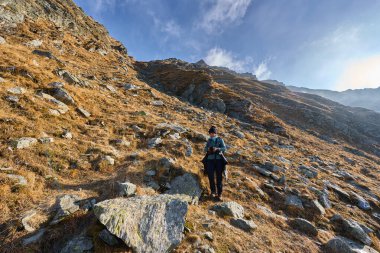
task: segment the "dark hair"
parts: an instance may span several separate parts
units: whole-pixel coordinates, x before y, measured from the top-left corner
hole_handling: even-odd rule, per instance
[[[208,132],[211,133],[215,133],[216,135],[217,131],[217,128],[215,126],[211,126],[211,127]]]

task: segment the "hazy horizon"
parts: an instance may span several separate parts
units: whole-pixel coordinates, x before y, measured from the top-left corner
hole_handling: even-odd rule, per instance
[[[106,26],[112,36],[124,43],[130,55],[139,60],[165,59],[174,57],[193,63],[203,58],[209,65],[224,66],[239,72],[251,72],[261,80],[270,79],[281,81],[288,85],[300,86],[315,89],[345,90],[349,89],[376,88],[380,86],[380,46],[378,42],[380,38],[380,0],[349,0],[323,1],[247,0],[182,0],[178,1],[162,0],[74,0],[89,15]]]

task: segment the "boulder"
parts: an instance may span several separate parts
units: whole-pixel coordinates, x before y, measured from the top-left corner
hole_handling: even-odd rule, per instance
[[[153,148],[158,145],[162,143],[162,139],[159,137],[155,138],[152,138],[148,140],[148,146],[149,148]]]
[[[112,246],[114,246],[118,244],[118,238],[112,234],[106,229],[104,229],[100,232],[99,233],[99,238],[109,245]]]
[[[21,149],[27,148],[37,143],[37,139],[35,138],[27,137],[23,137],[12,141],[11,144],[14,148]]]
[[[264,176],[268,177],[272,176],[270,175],[273,173],[268,170],[255,165],[254,164],[253,168],[255,171]]]
[[[56,59],[56,58],[51,52],[47,51],[37,50],[38,49],[34,50],[33,49],[32,53],[39,56],[45,57],[51,59]]]
[[[365,210],[371,210],[371,207],[368,201],[363,198],[363,197],[356,193],[352,191],[349,193],[352,200],[360,209]]]
[[[338,186],[329,182],[327,182],[326,185],[329,189],[331,189],[336,193],[340,196],[339,197],[343,198],[345,200],[350,200],[350,195],[348,193]]]
[[[125,90],[137,90],[141,88],[137,86],[132,84],[124,84],[124,86],[123,86]]]
[[[251,231],[256,229],[257,227],[257,226],[253,221],[240,218],[232,218],[230,221],[231,225],[232,225],[247,232],[251,232]]]
[[[183,194],[188,195],[192,198],[192,202],[197,204],[202,193],[202,189],[200,188],[200,184],[198,179],[193,175],[189,173],[185,173],[184,175],[180,176],[177,177],[172,180],[170,184],[171,188],[165,193],[170,194]]]
[[[76,195],[64,195],[57,198],[57,212],[53,220],[50,224],[53,225],[58,223],[64,219],[66,217],[74,213],[80,209],[79,203],[77,202],[81,199]]]
[[[88,111],[80,107],[79,106],[76,110],[83,116],[87,118],[89,118],[91,115]]]
[[[236,218],[243,218],[244,216],[244,208],[239,204],[235,202],[227,202],[219,204],[213,206],[211,209],[211,210],[215,211],[218,215],[222,217],[226,216],[230,216]]]
[[[296,212],[300,211],[304,209],[302,202],[302,201],[298,196],[294,195],[287,195],[285,201],[285,205],[286,205],[288,210],[290,211],[294,211]]]
[[[20,95],[25,93],[26,91],[24,88],[20,87],[12,87],[14,88],[9,88],[7,91],[12,94],[16,95]]]
[[[164,104],[164,102],[160,100],[154,100],[156,101],[152,101],[151,104],[155,106],[163,106]]]
[[[310,222],[308,220],[300,218],[297,218],[290,220],[290,222],[289,222],[292,227],[311,236],[317,236],[318,232],[317,228]]]
[[[345,237],[337,236],[330,240],[326,243],[324,248],[326,253],[378,253],[378,251],[368,246],[357,243],[346,238]]]
[[[94,212],[101,223],[105,225],[110,232],[122,240],[137,253],[163,253],[169,252],[180,243],[183,238],[185,219],[188,209],[188,202],[189,198],[184,195],[171,195],[164,194],[152,196],[143,196],[128,198],[120,198],[103,201],[95,205]]]
[[[91,238],[89,237],[81,236],[73,239],[66,243],[66,244],[60,252],[61,253],[84,253],[91,252],[94,246]]]
[[[31,236],[24,239],[23,238],[22,244],[23,246],[27,246],[28,245],[36,242],[40,240],[45,233],[46,231],[47,230],[43,228],[38,231],[38,232]]]
[[[136,185],[129,182],[126,182],[122,183],[118,183],[119,192],[119,196],[124,196],[129,197],[135,195],[136,191]]]
[[[50,88],[50,89],[46,91],[53,97],[62,102],[66,104],[73,105],[75,104],[75,102],[71,95],[68,92],[68,91],[63,88]]]
[[[318,172],[315,168],[306,166],[304,165],[300,165],[298,169],[300,173],[301,173],[307,177],[310,178],[316,178],[318,176]]]
[[[354,240],[356,240],[362,243],[367,245],[371,245],[372,244],[372,240],[371,239],[363,229],[360,225],[360,224],[353,220],[349,219],[344,219],[342,216],[338,215],[334,215],[330,220],[335,223],[335,226],[338,231],[340,231],[346,236]]]
[[[58,69],[56,72],[57,75],[59,76],[68,83],[71,84],[76,85],[85,86],[85,83],[77,78],[77,77],[73,75],[67,71],[62,69]]]
[[[319,196],[319,201],[325,209],[328,209],[332,207],[331,204],[330,200],[329,199],[327,190],[323,190],[321,194]]]

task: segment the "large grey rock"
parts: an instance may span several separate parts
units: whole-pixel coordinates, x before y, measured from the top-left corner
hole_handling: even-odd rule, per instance
[[[38,231],[38,232],[31,236],[24,239],[23,238],[22,245],[24,246],[35,243],[36,242],[40,240],[45,233],[46,231],[47,230],[43,228]]]
[[[27,137],[23,137],[12,141],[11,144],[14,148],[21,149],[27,148],[37,143],[37,139],[35,138]]]
[[[300,173],[301,173],[307,177],[310,178],[314,178],[318,176],[318,172],[315,168],[306,166],[305,165],[301,165],[298,169]]]
[[[231,216],[235,218],[243,218],[244,216],[244,208],[239,204],[235,202],[227,202],[219,204],[213,206],[211,209],[212,210],[216,212],[219,216]]]
[[[105,225],[110,232],[121,239],[137,253],[159,253],[170,252],[174,247],[180,243],[183,238],[183,233],[185,220],[184,219],[188,209],[188,205],[189,197],[185,195],[175,195],[161,194],[163,195],[133,197],[128,199],[120,198],[103,201],[95,205],[94,212],[101,223]]]
[[[59,76],[68,83],[71,84],[76,85],[85,86],[85,83],[81,80],[78,79],[78,78],[67,71],[62,69],[58,69],[56,72],[58,76]]]
[[[268,170],[260,167],[256,165],[254,165],[253,168],[255,171],[264,176],[268,177],[272,176],[270,175],[273,173]]]
[[[232,225],[243,230],[247,232],[251,232],[253,230],[257,228],[257,226],[253,221],[239,218],[232,218],[230,221],[231,225]]]
[[[316,228],[312,223],[305,219],[300,218],[296,218],[290,221],[290,225],[294,228],[300,231],[312,236],[316,236],[318,234],[318,230]]]
[[[128,197],[133,196],[136,192],[136,185],[129,182],[126,182],[122,183],[118,183],[119,191],[119,196],[124,196]]]
[[[66,104],[73,105],[75,104],[75,102],[71,95],[70,95],[68,91],[63,88],[52,88],[48,90],[48,93],[55,98],[60,101]]]
[[[319,196],[319,201],[325,209],[328,209],[332,207],[331,204],[330,200],[329,199],[328,192],[325,188],[325,190],[323,190],[321,194]]]
[[[371,210],[371,207],[368,201],[363,198],[363,197],[356,193],[352,191],[348,194],[350,194],[351,198],[353,201],[360,209],[365,210]]]
[[[21,87],[12,87],[14,88],[9,88],[7,91],[12,94],[19,95],[23,94],[27,91],[23,88]]]
[[[287,206],[288,210],[293,211],[299,211],[304,209],[304,207],[302,203],[302,201],[298,196],[294,195],[287,195],[285,201],[285,205]]]
[[[48,101],[53,103],[58,106],[58,114],[62,114],[66,113],[69,109],[67,105],[54,97],[48,94],[42,92],[38,92],[37,95]]]
[[[94,246],[91,238],[89,237],[79,236],[81,237],[77,237],[69,241],[60,252],[61,253],[84,253],[91,252]]]
[[[162,139],[159,137],[155,138],[152,138],[148,140],[148,146],[149,148],[153,148],[158,145],[162,143]]]
[[[177,177],[172,180],[170,184],[171,188],[165,193],[170,194],[183,194],[191,196],[193,204],[198,202],[202,192],[199,181],[194,175],[187,173],[183,174],[185,175],[179,176]]]
[[[32,53],[37,55],[51,59],[56,59],[56,58],[52,53],[48,51],[39,50],[35,49],[37,50],[33,50]]]
[[[339,236],[337,236],[327,242],[324,248],[326,253],[379,253],[376,250],[368,246],[360,244],[350,240],[347,238]]]
[[[53,225],[58,223],[71,214],[72,214],[79,210],[80,207],[78,201],[81,199],[76,195],[64,195],[57,198],[57,212],[53,220],[50,224]]]
[[[349,200],[350,199],[350,195],[340,187],[337,185],[333,184],[329,182],[326,182],[326,186],[330,189],[331,189],[336,193],[342,198],[346,200]]]
[[[339,215],[334,215],[330,220],[335,223],[335,225],[336,229],[340,231],[346,236],[354,240],[356,240],[367,245],[371,245],[372,244],[372,240],[371,239],[363,229],[361,225],[355,221],[350,219],[346,219]]]

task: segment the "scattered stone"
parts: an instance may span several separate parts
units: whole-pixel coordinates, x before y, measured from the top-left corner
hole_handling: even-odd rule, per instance
[[[202,253],[215,253],[215,251],[211,246],[207,245],[202,245],[198,248],[200,251]],[[197,252],[198,253],[199,251]]]
[[[41,229],[35,234],[34,235],[24,239],[22,242],[23,247],[24,246],[28,246],[26,245],[32,244],[40,240],[45,233],[46,231],[47,230],[43,228]]]
[[[317,228],[311,223],[308,220],[300,218],[295,218],[297,219],[293,219],[290,221],[290,225],[294,228],[311,236],[317,236],[318,232]]]
[[[285,200],[285,204],[287,207],[289,211],[299,211],[304,209],[302,202],[302,201],[298,196],[294,195],[287,195]]]
[[[23,226],[26,231],[31,232],[36,231],[34,230],[36,229],[29,224],[30,220],[38,213],[34,210],[31,210],[29,211],[23,215],[22,219],[21,217],[21,222]]]
[[[117,92],[117,90],[111,85],[106,85],[105,87],[110,91],[113,93]]]
[[[142,196],[130,198],[120,198],[103,201],[95,205],[94,212],[101,223],[105,225],[110,232],[124,241],[136,253],[165,253],[170,251],[182,241],[185,221],[185,216],[188,210],[187,197],[180,195],[172,195],[162,194],[154,196]]]
[[[56,72],[58,76],[59,76],[68,83],[74,85],[74,84],[78,85],[85,86],[85,83],[67,71],[62,69],[58,69]]]
[[[173,134],[169,134],[169,137],[174,140],[179,140],[181,138],[179,134],[180,133],[175,133]]]
[[[68,91],[63,88],[52,88],[48,90],[48,93],[53,97],[62,102],[66,104],[73,105],[75,104],[75,102],[71,95],[68,92]]]
[[[127,90],[136,90],[141,88],[137,86],[132,84],[124,84],[124,89]]]
[[[23,88],[21,87],[12,87],[14,88],[9,88],[7,91],[12,94],[19,95],[23,94],[27,91]]]
[[[32,51],[32,53],[36,55],[37,55],[51,59],[56,59],[56,58],[51,52],[47,51],[37,50],[38,49]]]
[[[153,181],[149,181],[146,185],[151,188],[155,190],[159,190],[160,188],[159,184],[157,182]]]
[[[121,139],[113,139],[115,140],[110,140],[110,144],[117,146],[122,146],[129,147],[131,144],[131,142]]]
[[[40,40],[36,39],[37,40],[28,41],[30,42],[26,43],[27,46],[32,47],[39,47],[44,43]]]
[[[376,250],[368,246],[357,243],[346,238],[345,237],[337,236],[330,240],[329,240],[325,246],[325,249],[326,253],[379,253]]]
[[[65,85],[61,82],[51,82],[53,83],[49,83],[48,86],[52,88],[63,88],[64,86]]]
[[[254,164],[253,168],[255,171],[264,176],[269,177],[270,177],[272,173],[269,171],[265,169],[255,165]]]
[[[42,137],[38,139],[40,143],[45,144],[53,143],[54,142],[54,138],[50,137]]]
[[[177,177],[172,180],[170,184],[171,188],[165,193],[170,194],[182,194],[191,196],[192,200],[192,203],[198,203],[200,197],[202,193],[202,189],[200,188],[200,184],[198,179],[193,175],[189,173],[185,173],[184,175],[180,176]]]
[[[328,209],[332,207],[331,204],[331,203],[328,196],[328,192],[325,188],[319,196],[319,201],[325,209]]]
[[[112,234],[106,229],[104,229],[100,232],[99,233],[99,238],[103,240],[106,243],[111,246],[114,246],[118,244],[118,238]]]
[[[11,96],[6,96],[5,99],[9,102],[14,103],[18,103],[19,101],[19,97],[15,96],[13,96],[9,95]]]
[[[275,173],[276,172],[283,170],[283,169],[278,166],[277,166],[270,162],[265,162],[264,167],[265,169]]]
[[[37,139],[35,138],[27,137],[23,137],[12,141],[11,144],[14,148],[21,149],[27,148],[37,143]]]
[[[93,248],[94,246],[91,238],[89,237],[79,236],[81,237],[77,237],[69,241],[60,252],[61,253],[85,253],[90,252]]]
[[[360,209],[365,210],[371,210],[371,207],[369,203],[363,197],[352,191],[350,193],[351,198],[353,201]]]
[[[244,208],[239,204],[235,202],[227,202],[219,204],[213,206],[211,209],[211,210],[215,211],[218,215],[222,217],[227,216],[231,216],[235,218],[243,218],[244,216]]]
[[[148,140],[148,146],[149,148],[153,148],[162,143],[162,139],[159,137],[155,137],[157,138],[152,138]]]
[[[66,130],[65,129],[62,135],[61,134],[62,138],[68,139],[72,139],[73,137],[72,133],[70,131]]]
[[[325,214],[325,210],[322,205],[317,201],[319,200],[313,200],[312,202],[311,200],[310,206],[313,212],[314,213],[320,216],[326,215]]]
[[[298,169],[300,173],[301,173],[307,177],[310,178],[316,178],[318,176],[318,172],[315,168],[306,166],[305,165],[301,165]]]
[[[250,232],[253,230],[254,230],[258,227],[257,226],[253,221],[240,218],[232,218],[230,221],[231,225],[232,225],[243,230],[243,231]]]
[[[180,125],[172,123],[158,123],[155,128],[158,129],[167,129],[171,130],[180,134],[187,132],[188,130],[184,127]]]
[[[193,153],[193,149],[190,143],[188,141],[187,143],[185,152],[185,156],[190,157]]]
[[[78,107],[77,110],[81,115],[87,118],[89,118],[91,115],[89,112],[84,109],[80,107]]]
[[[54,225],[58,223],[64,219],[66,217],[74,213],[79,210],[80,206],[79,207],[78,201],[80,200],[79,196],[75,195],[64,195],[57,198],[57,212],[53,220],[53,221],[49,224]]]
[[[350,195],[348,193],[338,186],[329,182],[327,182],[326,185],[329,189],[331,189],[336,193],[342,198],[346,200],[350,200]]]
[[[37,95],[57,105],[58,105],[58,110],[54,110],[57,111],[58,111],[58,115],[66,113],[69,109],[67,105],[59,100],[48,94],[42,92],[38,92]]]
[[[8,178],[13,181],[16,182],[16,186],[25,186],[27,185],[27,181],[24,177],[20,175],[8,174],[7,177]]]
[[[345,235],[350,238],[358,241],[363,243],[367,245],[371,245],[372,244],[372,240],[371,239],[363,229],[356,221],[349,219],[344,219],[342,216],[338,215],[334,215],[330,220],[335,223],[337,229],[341,231]]]
[[[239,131],[233,131],[233,134],[238,137],[238,138],[243,139],[245,138],[245,134],[243,132]]]
[[[122,183],[118,183],[119,189],[119,196],[123,196],[130,197],[134,195],[135,195],[137,187],[136,186],[136,185],[129,182],[126,182]]]
[[[7,43],[6,42],[6,40],[2,37],[0,35],[0,45]]]
[[[152,101],[152,105],[157,106],[163,106],[164,104],[164,102],[160,100],[154,100],[156,101]]]

